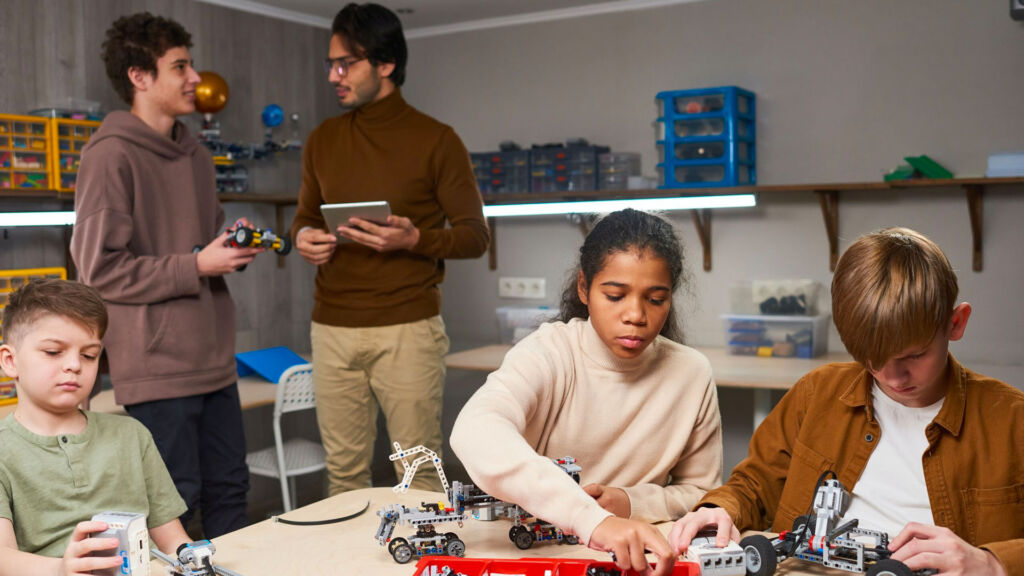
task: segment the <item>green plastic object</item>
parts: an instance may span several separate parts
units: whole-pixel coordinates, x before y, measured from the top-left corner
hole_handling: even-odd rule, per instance
[[[910,165],[924,176],[928,178],[937,179],[948,179],[953,178],[953,173],[926,155],[916,156],[918,157],[910,156],[904,158]]]
[[[905,164],[901,164],[896,169],[884,175],[884,181],[886,182],[909,179],[915,175],[915,169],[909,165]]]

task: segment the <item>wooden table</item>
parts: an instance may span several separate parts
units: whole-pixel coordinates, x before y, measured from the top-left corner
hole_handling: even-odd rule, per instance
[[[277,385],[256,376],[248,376],[238,379],[240,401],[243,410],[275,404]],[[126,414],[124,407],[115,403],[113,390],[104,390],[91,400],[89,410],[96,412]],[[0,405],[0,420],[16,409],[16,404]]]
[[[370,506],[361,516],[341,523],[318,526],[292,526],[266,520],[215,539],[215,564],[245,576],[276,576],[296,574],[307,576],[353,574],[380,576],[413,576],[416,559],[405,565],[396,563],[386,549],[378,544],[374,537],[380,520],[375,512],[387,504],[401,504],[413,508],[424,502],[444,502],[442,493],[412,490],[405,494],[394,494],[390,488],[370,488],[345,493],[302,507],[283,516],[287,519],[305,521],[335,518],[358,511],[368,501]],[[456,532],[466,545],[466,558],[585,558],[608,560],[610,555],[583,546],[553,543],[538,543],[524,552],[515,547],[508,537],[510,522],[506,520],[482,521],[469,518],[461,528],[453,523],[436,525],[439,532]],[[798,561],[786,560],[776,574],[788,576],[847,574],[839,571],[827,570]],[[406,525],[395,527],[394,537],[408,537],[416,528]],[[163,563],[155,559],[151,566],[151,574],[164,574]],[[672,523],[662,523],[657,526],[667,535]]]
[[[832,353],[811,359],[789,358],[768,358],[753,356],[731,355],[722,347],[695,348],[709,358],[716,384],[720,387],[750,389],[754,391],[754,427],[756,428],[772,408],[771,390],[788,390],[801,376],[826,363],[852,361],[852,357],[844,353]],[[446,367],[451,368],[491,372],[498,368],[511,345],[501,344],[485,346],[450,354],[446,357]]]

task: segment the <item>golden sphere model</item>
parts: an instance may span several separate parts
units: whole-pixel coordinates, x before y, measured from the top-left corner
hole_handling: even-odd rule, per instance
[[[205,71],[199,73],[201,81],[197,86],[195,90],[195,103],[197,111],[204,114],[211,114],[219,112],[227,104],[229,97],[229,89],[227,83],[221,76],[214,72]]]

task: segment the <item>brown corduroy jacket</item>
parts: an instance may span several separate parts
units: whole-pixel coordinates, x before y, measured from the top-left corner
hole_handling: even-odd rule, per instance
[[[871,407],[872,376],[857,362],[826,365],[804,376],[785,396],[754,433],[748,457],[736,467],[726,484],[707,493],[698,505],[713,505],[726,509],[740,530],[770,530],[778,532],[792,527],[793,519],[809,510],[820,474],[832,469],[844,485],[852,491],[882,433]],[[925,428],[930,447],[921,457],[935,524],[947,527],[972,545],[989,550],[1002,562],[1009,576],[1024,576],[1024,393],[1001,382],[970,371],[948,356],[946,400],[935,419]]]

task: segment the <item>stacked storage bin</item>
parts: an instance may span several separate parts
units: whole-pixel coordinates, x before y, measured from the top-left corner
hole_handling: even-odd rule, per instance
[[[571,145],[552,147],[535,147],[530,152],[530,192],[537,193],[576,190],[598,190],[598,156],[609,151],[609,147],[586,145]]]
[[[470,154],[475,174],[481,194],[522,193],[529,193],[529,181],[530,173],[529,168],[530,150],[509,150],[503,151],[476,153]]]
[[[629,176],[640,176],[641,157],[639,153],[622,152],[620,153],[607,153],[599,155],[598,166],[598,188],[602,190],[624,190],[628,188]]]
[[[662,162],[658,164],[663,176],[662,188],[709,187],[749,185],[756,185],[755,126],[755,95],[751,92],[732,86],[679,91],[665,91],[657,95],[662,112],[658,119],[663,136],[657,142],[661,150]]]

